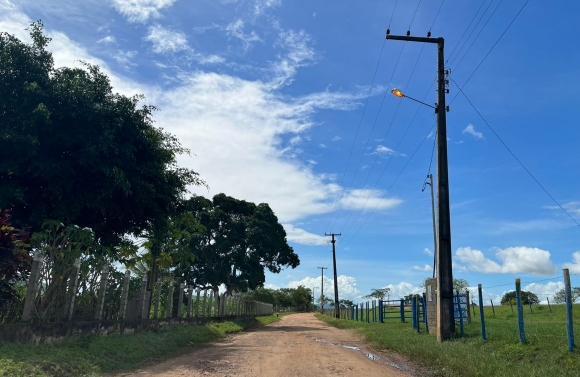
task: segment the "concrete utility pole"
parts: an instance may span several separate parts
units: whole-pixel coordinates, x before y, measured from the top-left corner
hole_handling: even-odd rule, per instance
[[[437,277],[436,276],[437,264],[437,228],[436,217],[435,206],[434,193],[433,176],[434,175],[430,174],[426,177],[429,179],[429,182],[425,181],[422,192],[425,190],[426,185],[430,186],[431,197],[432,211],[433,232],[434,240],[434,259],[433,274],[433,278]]]
[[[449,338],[455,331],[455,325],[453,307],[453,287],[450,218],[447,145],[446,118],[447,107],[445,103],[445,97],[448,81],[445,76],[449,73],[444,68],[444,38],[430,38],[430,32],[427,38],[422,37],[400,36],[389,35],[387,31],[386,39],[398,40],[414,42],[435,43],[438,48],[438,100],[436,108],[437,118],[437,220],[438,225],[436,270],[437,274],[437,337],[440,342]]]
[[[335,302],[335,318],[339,319],[340,317],[339,299],[338,292],[337,275],[336,260],[335,245],[336,239],[335,241],[335,236],[341,236],[341,234],[336,234],[332,233],[328,234],[325,233],[325,236],[331,236],[332,238],[331,242],[332,244],[333,259],[334,279]]]
[[[323,289],[324,285],[323,279],[324,273],[324,269],[327,269],[327,267],[316,267],[322,270],[321,283],[321,313],[323,313],[324,299]]]

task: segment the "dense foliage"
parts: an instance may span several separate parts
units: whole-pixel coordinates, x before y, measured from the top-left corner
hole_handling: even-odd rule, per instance
[[[525,291],[522,290],[520,297],[522,305],[535,304],[539,304],[540,301],[537,295],[531,292]],[[509,305],[510,303],[515,304],[516,302],[516,291],[511,291],[506,293],[502,296],[501,303],[503,305]]]

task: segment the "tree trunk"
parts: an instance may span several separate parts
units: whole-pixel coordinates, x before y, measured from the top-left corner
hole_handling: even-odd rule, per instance
[[[153,256],[151,271],[151,274],[149,282],[149,289],[152,293],[154,288],[154,287],[156,279],[155,281],[155,279],[157,267],[157,256]]]

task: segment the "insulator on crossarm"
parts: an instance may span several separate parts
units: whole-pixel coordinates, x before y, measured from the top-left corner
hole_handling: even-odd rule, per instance
[[[388,28],[386,32],[387,35],[391,34],[390,33],[390,28]]]
[[[430,30],[427,34],[427,37],[430,38],[431,37],[431,33]]]
[[[409,36],[410,36],[410,30],[408,30],[406,35]]]

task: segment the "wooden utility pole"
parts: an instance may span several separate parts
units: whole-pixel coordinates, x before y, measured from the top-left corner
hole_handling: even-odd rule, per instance
[[[436,38],[424,37],[396,36],[387,33],[386,39],[438,44],[438,102],[435,110],[437,114],[437,223],[438,232],[436,253],[437,298],[437,337],[439,341],[447,340],[455,330],[455,326],[453,306],[453,287],[451,241],[448,170],[446,115],[448,109],[445,103],[445,97],[448,81],[445,76],[449,73],[444,68],[444,38]]]
[[[335,304],[335,318],[339,319],[340,317],[339,299],[338,292],[337,275],[336,260],[335,245],[336,239],[335,241],[335,236],[341,236],[341,234],[336,234],[332,233],[328,234],[325,233],[325,236],[331,236],[332,238],[331,242],[332,244],[333,259],[334,279]]]
[[[321,313],[323,313],[324,299],[323,289],[324,285],[323,279],[324,273],[324,269],[327,269],[327,267],[319,267],[317,268],[321,269],[322,274],[321,277]]]

